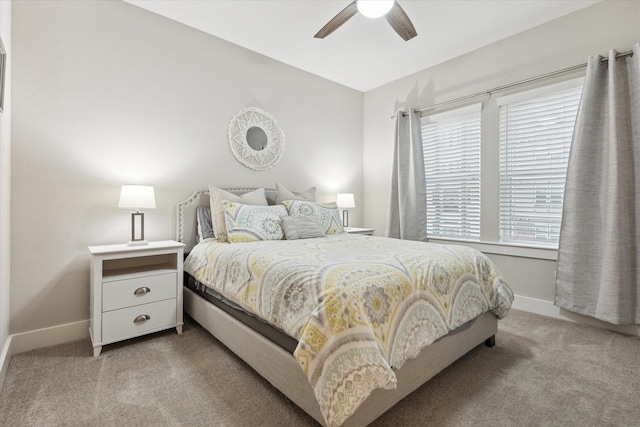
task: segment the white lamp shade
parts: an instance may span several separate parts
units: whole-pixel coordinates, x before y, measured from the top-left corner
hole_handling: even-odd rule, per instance
[[[152,209],[156,208],[154,188],[152,186],[134,185],[123,185],[121,191],[118,206],[120,208],[127,208],[142,209],[140,208]]]
[[[359,12],[366,17],[371,18],[378,18],[383,16],[390,11],[394,4],[394,0],[357,0],[357,7]]]
[[[354,194],[352,193],[342,193],[337,195],[337,198],[336,203],[338,207],[344,209],[355,208],[355,203]]]

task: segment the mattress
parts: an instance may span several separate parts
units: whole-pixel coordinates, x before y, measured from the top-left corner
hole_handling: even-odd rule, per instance
[[[184,282],[184,286],[188,288],[217,307],[279,346],[288,352],[292,354],[299,342],[282,331],[243,309],[238,305],[229,300],[213,289],[206,286],[187,273],[185,273]]]
[[[212,289],[199,282],[192,276],[185,272],[184,277],[184,286],[196,293],[197,295],[206,300],[245,325],[263,336],[289,353],[293,354],[295,349],[299,342],[279,329],[250,313]],[[437,340],[465,331],[473,325],[476,319],[474,318]]]

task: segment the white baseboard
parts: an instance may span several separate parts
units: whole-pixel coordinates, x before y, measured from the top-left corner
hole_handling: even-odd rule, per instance
[[[13,342],[11,348],[11,355],[16,354],[35,349],[75,341],[89,337],[89,319],[86,320],[20,333],[12,334]]]
[[[601,321],[596,319],[571,312],[560,308],[556,306],[550,301],[543,300],[522,296],[516,295],[513,303],[512,308],[559,319],[588,325],[630,335],[640,336],[640,325],[616,325]]]
[[[11,358],[12,337],[13,336],[9,335],[2,350],[0,354],[0,391],[1,391],[4,383],[10,362]]]

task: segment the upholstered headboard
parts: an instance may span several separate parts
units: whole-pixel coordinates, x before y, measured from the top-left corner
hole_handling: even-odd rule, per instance
[[[210,196],[208,190],[197,190],[186,200],[177,204],[177,240],[185,244],[185,254],[189,252],[196,243],[197,226],[196,219],[196,215],[197,207],[201,206],[206,207],[210,207]],[[276,189],[265,188],[265,192],[268,203],[272,205],[275,204]],[[257,189],[255,188],[231,188],[223,190],[239,195]]]

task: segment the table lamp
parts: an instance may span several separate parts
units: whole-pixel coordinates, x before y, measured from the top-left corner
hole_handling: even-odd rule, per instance
[[[342,193],[337,195],[336,203],[339,208],[343,209],[342,216],[343,214],[343,226],[348,228],[348,209],[355,208],[355,201],[353,193]]]

